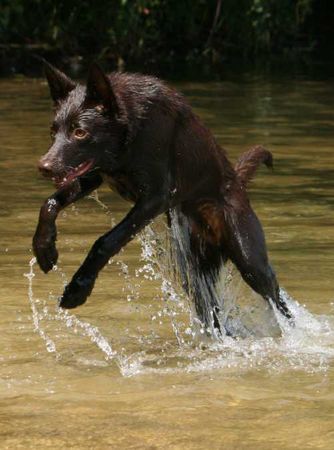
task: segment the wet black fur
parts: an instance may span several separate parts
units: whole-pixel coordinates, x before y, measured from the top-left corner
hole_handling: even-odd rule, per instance
[[[186,257],[187,267],[193,274],[183,274],[185,290],[192,295],[200,319],[207,325],[212,316],[216,328],[220,325],[212,312],[218,307],[215,301],[209,301],[209,310],[201,290],[197,287],[199,279],[204,279],[209,291],[216,281],[221,265],[228,259],[232,260],[247,283],[267,300],[271,300],[286,317],[292,317],[280,295],[275,275],[268,262],[263,231],[247,197],[246,185],[261,161],[271,167],[272,155],[261,146],[255,147],[241,157],[234,169],[211,133],[194,113],[181,94],[172,89],[156,78],[137,74],[115,73],[108,76],[95,64],[91,68],[86,86],[78,85],[52,66],[46,63],[46,74],[55,107],[55,117],[52,126],[53,144],[38,165],[42,173],[55,181],[58,189],[42,206],[38,225],[33,241],[34,252],[43,271],[48,272],[57,261],[55,220],[60,210],[96,189],[105,180],[123,197],[134,204],[127,216],[114,228],[96,241],[85,260],[65,289],[59,305],[65,308],[73,308],[84,303],[91,292],[99,272],[111,257],[115,254],[155,217],[162,213],[174,213],[183,227],[185,239],[190,243],[188,255],[179,255],[179,260]],[[63,181],[75,168],[91,159],[93,164],[89,171],[68,183]],[[76,139],[74,129],[83,129],[87,134],[85,139]]]

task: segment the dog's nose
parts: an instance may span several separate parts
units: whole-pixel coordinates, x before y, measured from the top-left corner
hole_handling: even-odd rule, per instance
[[[39,160],[38,167],[39,171],[41,172],[43,176],[47,177],[51,177],[53,172],[51,166],[51,164],[47,161],[45,161],[41,160],[40,162]]]

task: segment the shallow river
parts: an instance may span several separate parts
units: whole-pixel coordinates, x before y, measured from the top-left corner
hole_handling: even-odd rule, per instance
[[[125,214],[130,206],[104,187],[97,194],[106,207],[91,198],[83,200],[62,214],[58,220],[60,260],[56,271],[43,275],[32,259],[31,242],[40,206],[53,187],[36,173],[36,162],[48,147],[51,110],[46,84],[40,80],[0,80],[0,184],[0,279],[1,287],[0,322],[0,448],[15,448],[216,449],[277,449],[334,448],[334,196],[333,119],[334,85],[332,81],[288,80],[279,81],[245,76],[242,80],[206,83],[176,83],[233,158],[253,144],[262,143],[273,151],[276,163],[274,173],[261,169],[250,189],[252,202],[264,226],[271,260],[296,318],[294,330],[282,323],[282,337],[225,338],[221,343],[193,336],[188,304],[173,288],[149,254],[157,247],[156,236],[149,232],[126,247],[103,271],[87,304],[71,313],[63,313],[56,308],[56,299],[95,239]],[[244,295],[244,304],[254,301],[249,293]],[[243,289],[236,275],[235,289]],[[256,323],[259,330],[266,324]]]

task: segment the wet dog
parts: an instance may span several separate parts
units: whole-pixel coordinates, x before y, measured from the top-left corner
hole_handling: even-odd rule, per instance
[[[219,305],[212,292],[221,267],[228,259],[233,262],[247,284],[290,320],[291,314],[279,293],[279,287],[273,270],[269,264],[262,227],[249,202],[245,188],[260,163],[272,166],[272,154],[259,145],[246,152],[233,167],[211,133],[194,113],[182,95],[156,78],[137,74],[117,73],[106,75],[97,64],[92,65],[85,86],[76,83],[52,65],[45,63],[45,71],[55,109],[55,115],[51,128],[52,145],[39,162],[39,171],[54,182],[57,190],[42,206],[36,231],[33,240],[33,249],[40,267],[46,274],[56,264],[58,255],[56,248],[56,218],[61,210],[95,190],[105,181],[125,199],[133,203],[133,207],[119,224],[98,239],[64,291],[59,303],[62,308],[74,308],[84,303],[92,291],[99,272],[113,256],[158,215],[165,213],[170,227],[174,219],[181,232],[184,245],[176,245],[176,256],[183,287],[193,299],[198,317],[204,325],[220,329]]]

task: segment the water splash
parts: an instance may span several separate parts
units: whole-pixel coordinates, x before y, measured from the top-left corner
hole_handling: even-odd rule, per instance
[[[226,335],[237,337],[243,337],[254,336],[258,337],[271,336],[279,336],[281,331],[273,310],[268,303],[246,286],[232,263],[226,263],[222,265],[215,284],[207,277],[197,272],[198,262],[194,260],[190,242],[190,225],[187,218],[179,211],[169,211],[170,227],[164,226],[163,231],[147,227],[141,236],[141,245],[144,250],[142,258],[148,262],[152,270],[161,275],[162,288],[167,294],[166,298],[173,299],[180,309],[186,310],[190,317],[190,326],[193,331],[193,335],[208,335],[215,339],[224,339]],[[202,321],[199,320],[195,310],[196,298],[199,298],[202,312]],[[221,331],[219,332],[215,324],[215,317],[219,322]]]
[[[29,263],[30,268],[29,272],[23,275],[28,279],[28,296],[32,312],[32,318],[34,326],[34,331],[37,332],[45,343],[47,351],[55,354],[59,360],[61,357],[61,353],[57,350],[55,342],[45,331],[41,322],[46,320],[53,321],[60,321],[66,328],[71,330],[75,334],[89,338],[91,342],[95,344],[103,353],[106,360],[113,360],[117,354],[112,348],[110,344],[97,327],[79,319],[74,315],[56,306],[54,314],[50,312],[48,307],[39,300],[34,298],[33,291],[33,279],[35,276],[33,268],[36,263],[36,258],[32,258]],[[59,271],[64,284],[66,284],[64,274],[60,269]],[[53,270],[54,272],[58,272],[58,268],[56,265]],[[39,310],[39,305],[43,306],[42,310]]]
[[[169,317],[171,326],[179,346],[182,347],[186,345],[186,340],[183,335],[186,335],[183,330],[186,326],[187,329],[190,325],[176,319],[185,313],[189,315],[190,322],[192,323],[193,319],[190,309],[185,302],[185,297],[178,284],[174,284],[170,272],[170,264],[169,255],[166,244],[166,237],[169,231],[162,225],[163,229],[159,233],[153,230],[152,226],[147,226],[144,231],[139,234],[139,238],[142,249],[141,260],[144,261],[144,265],[140,270],[144,271],[148,274],[150,279],[159,280],[161,293],[164,306],[162,310],[163,314]]]
[[[141,350],[122,359],[122,375],[131,376],[150,373],[205,372],[215,370],[234,371],[238,373],[251,370],[266,370],[270,372],[281,372],[289,370],[302,370],[308,372],[326,372],[334,358],[334,317],[313,315],[281,289],[280,294],[287,304],[296,320],[294,327],[274,308],[247,287],[232,264],[226,266],[222,269],[216,289],[217,295],[224,299],[224,320],[234,337],[225,336],[219,339],[208,338],[209,330],[203,329],[202,324],[196,322],[196,317],[193,312],[191,301],[180,288],[180,280],[173,276],[173,256],[168,252],[166,242],[161,236],[166,230],[157,232],[151,225],[140,236],[144,266],[151,277],[160,279],[164,302],[169,306],[168,313],[173,331],[177,339],[178,347],[173,346],[167,351],[162,347],[157,346],[155,352]],[[184,313],[188,314],[189,324],[173,319],[176,306],[176,315]],[[185,239],[180,239],[180,245],[186,245]]]
[[[64,323],[68,329],[72,330],[77,334],[79,334],[84,337],[88,337],[92,343],[94,343],[102,352],[104,356],[107,361],[113,360],[116,356],[117,352],[113,350],[111,345],[105,337],[103,336],[98,327],[92,325],[88,322],[83,321],[79,319],[75,316],[67,311],[57,308],[57,312],[54,318]]]
[[[215,340],[209,337],[209,333],[195,317],[191,300],[184,292],[174,267],[173,252],[169,251],[168,242],[170,235],[167,226],[158,221],[153,225],[147,227],[138,237],[142,249],[141,258],[141,265],[132,276],[126,262],[116,259],[112,261],[117,264],[124,281],[124,288],[128,301],[138,301],[140,296],[140,285],[152,281],[158,284],[160,292],[155,296],[159,300],[155,305],[157,311],[151,316],[152,324],[164,317],[168,320],[174,339],[168,337],[162,342],[159,335],[141,336],[138,340],[139,350],[133,349],[128,354],[125,349],[114,351],[119,343],[115,337],[112,345],[96,326],[80,320],[76,316],[58,308],[52,313],[47,306],[33,296],[33,267],[36,262],[35,258],[31,259],[29,273],[25,274],[29,282],[28,293],[34,328],[45,343],[47,351],[55,354],[59,359],[63,356],[57,348],[53,334],[47,333],[43,327],[47,321],[58,321],[63,328],[80,337],[88,338],[102,353],[107,362],[115,362],[123,376],[128,377],[150,373],[165,374],[171,373],[204,372],[222,370],[226,373],[233,372],[239,373],[252,370],[264,370],[278,372],[289,370],[301,370],[311,372],[326,372],[334,357],[334,320],[332,316],[317,316],[312,314],[294,300],[282,289],[281,294],[295,318],[295,326],[291,327],[281,314],[269,307],[261,298],[250,291],[244,292],[245,285],[231,265],[226,265],[220,275],[220,281],[216,288],[217,297],[224,298],[224,320],[237,338],[226,336]],[[182,251],[186,250],[187,241],[179,234],[178,244]],[[66,285],[66,274],[58,267],[56,271],[61,278],[62,283]],[[94,198],[110,216],[109,208],[96,197]],[[180,233],[176,227],[175,232]]]
[[[38,305],[38,300],[35,300],[33,294],[33,279],[35,275],[33,271],[33,267],[36,262],[36,258],[34,256],[29,263],[30,268],[29,272],[23,275],[28,279],[28,296],[32,312],[32,318],[34,326],[34,331],[37,332],[45,343],[46,348],[48,352],[58,355],[54,341],[47,335],[41,326],[40,322],[42,318],[38,310],[37,303]]]
[[[222,371],[226,374],[240,374],[244,372],[264,370],[270,373],[280,373],[288,371],[302,371],[310,373],[325,372],[330,368],[334,358],[334,317],[314,316],[292,299],[282,289],[281,294],[291,309],[296,320],[296,327],[291,327],[284,318],[281,322],[282,332],[281,337],[275,338],[271,337],[257,338],[252,337],[242,338],[225,337],[222,341],[207,341],[192,347],[174,348],[166,354],[162,354],[157,350],[154,354],[142,351],[131,355],[127,361],[127,365],[123,367],[123,374],[128,377],[146,374],[194,373],[201,372]],[[277,319],[280,320],[279,312]]]

